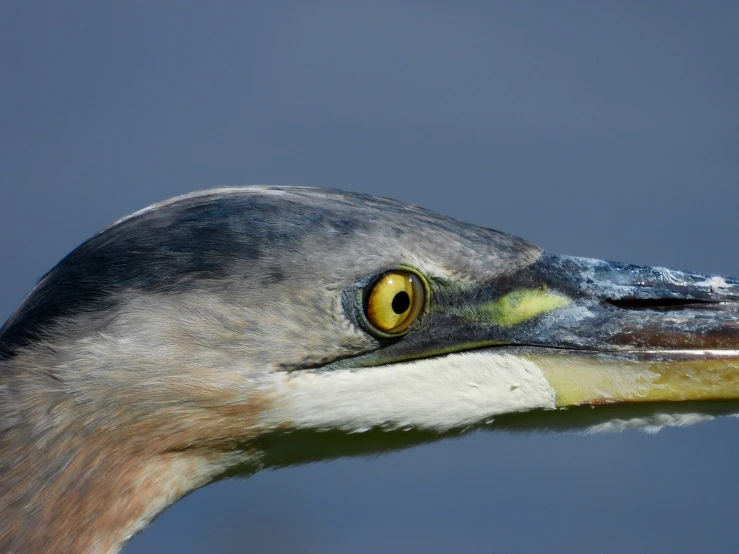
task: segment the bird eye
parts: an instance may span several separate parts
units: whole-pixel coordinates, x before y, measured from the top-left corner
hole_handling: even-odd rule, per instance
[[[371,285],[366,296],[365,313],[369,322],[380,332],[395,335],[403,332],[416,320],[425,303],[425,289],[420,277],[409,271],[396,270],[384,274]]]

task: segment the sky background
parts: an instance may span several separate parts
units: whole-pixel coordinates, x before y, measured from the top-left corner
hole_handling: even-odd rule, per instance
[[[549,251],[739,276],[736,242],[739,232],[739,5],[736,1],[502,2],[196,2],[192,1],[54,2],[7,0],[0,3],[0,316],[4,321],[38,279],[71,249],[116,218],[171,196],[218,185],[263,184],[324,186],[394,197],[473,223],[521,235]],[[739,420],[727,419],[650,435],[636,431],[600,436],[482,433],[372,459],[349,459],[264,473],[207,487],[177,503],[130,543],[124,553],[440,553],[457,552],[678,553],[739,551],[736,509],[739,490]]]

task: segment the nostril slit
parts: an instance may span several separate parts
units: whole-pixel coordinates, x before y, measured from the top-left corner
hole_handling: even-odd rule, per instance
[[[711,308],[719,306],[722,302],[718,301],[691,299],[669,298],[651,298],[647,299],[633,298],[623,298],[621,299],[606,299],[605,302],[621,309],[632,310],[669,310],[692,309],[702,309]]]

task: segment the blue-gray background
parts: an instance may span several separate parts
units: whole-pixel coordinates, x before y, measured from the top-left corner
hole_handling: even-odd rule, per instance
[[[116,218],[167,197],[210,186],[257,183],[326,186],[396,197],[472,222],[522,235],[551,251],[739,275],[736,243],[739,236],[739,4],[735,2],[268,2],[26,2],[6,0],[0,6],[0,319],[5,319],[39,277],[73,247]],[[128,546],[126,553],[287,552],[332,553],[407,552],[739,552],[736,510],[739,487],[739,421],[728,419],[650,436],[637,431],[605,436],[479,434],[374,459],[352,459],[259,474],[249,480],[224,482],[198,491],[173,507]]]

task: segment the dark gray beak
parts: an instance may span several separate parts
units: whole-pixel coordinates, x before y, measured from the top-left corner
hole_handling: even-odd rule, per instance
[[[508,313],[531,316],[512,325],[500,325],[505,344],[518,345],[519,354],[535,361],[542,369],[556,392],[558,406],[623,402],[728,400],[739,399],[739,281],[731,278],[587,259],[546,254],[528,269],[523,280],[531,286],[516,289],[494,302],[501,304],[508,295],[518,306],[504,306]]]
[[[641,266],[546,254],[530,268],[532,281],[563,298],[562,309],[552,311],[541,320],[542,326],[531,330],[530,343],[550,347],[633,353],[660,352],[666,354],[677,351],[698,352],[708,350],[735,352],[739,350],[739,281],[732,278],[670,270],[665,268]]]

